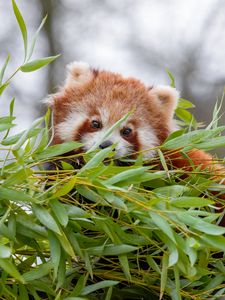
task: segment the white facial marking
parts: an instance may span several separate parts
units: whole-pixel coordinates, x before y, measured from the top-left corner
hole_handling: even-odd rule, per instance
[[[157,137],[155,133],[154,132],[153,128],[149,126],[145,126],[138,129],[138,136],[141,147],[140,151],[143,151],[143,155],[145,158],[149,158],[155,156],[155,151],[151,149],[159,145],[159,142]],[[150,151],[147,151],[148,150]]]
[[[57,133],[61,139],[65,142],[74,140],[74,134],[77,128],[79,128],[82,124],[88,117],[85,113],[78,111],[74,111],[69,114],[69,115],[65,120],[57,125],[56,130]]]
[[[103,125],[103,128],[105,125],[106,127],[109,120],[109,113],[107,109],[103,108],[99,108],[98,110],[100,114],[101,118],[101,121]]]

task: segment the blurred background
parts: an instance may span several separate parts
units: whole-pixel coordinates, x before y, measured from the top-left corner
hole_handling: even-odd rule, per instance
[[[55,92],[64,79],[66,72],[65,65],[74,60],[86,61],[94,67],[122,73],[126,76],[133,76],[138,78],[149,85],[171,83],[165,69],[169,69],[175,77],[176,87],[181,93],[182,97],[192,101],[197,107],[192,111],[198,120],[207,124],[211,120],[213,108],[217,99],[221,99],[225,82],[225,0],[128,0],[16,0],[18,5],[24,17],[27,27],[30,40],[44,16],[48,13],[48,19],[39,37],[33,59],[45,56],[55,55],[61,52],[61,57],[47,67],[32,73],[19,73],[13,81],[10,89],[2,95],[0,105],[1,115],[8,112],[8,105],[12,97],[16,94],[16,101],[17,131],[27,128],[33,120],[42,114],[45,109],[40,101],[48,94]],[[2,65],[9,52],[12,56],[10,65],[6,73],[6,78],[23,62],[23,43],[10,1],[0,1],[0,64]],[[225,124],[225,117],[223,116],[220,123]]]

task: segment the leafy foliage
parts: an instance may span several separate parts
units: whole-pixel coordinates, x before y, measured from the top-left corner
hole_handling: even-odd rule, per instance
[[[216,203],[220,202],[219,195],[225,188],[213,181],[214,174],[197,169],[184,175],[183,169],[174,170],[167,164],[163,152],[176,152],[179,147],[185,152],[193,148],[206,149],[224,147],[225,138],[221,136],[224,126],[218,126],[218,105],[215,109],[212,123],[205,129],[191,130],[198,124],[186,114],[177,113],[186,128],[173,133],[158,150],[159,155],[145,163],[141,156],[131,164],[117,165],[112,148],[89,152],[83,155],[84,164],[79,166],[79,155],[73,153],[65,159],[63,155],[79,148],[79,143],[71,142],[60,145],[49,146],[49,127],[50,111],[43,117],[35,121],[28,130],[12,136],[9,131],[14,125],[13,109],[14,99],[10,103],[9,115],[0,118],[1,143],[0,204],[0,299],[65,299],[69,300],[90,299],[215,299],[225,294],[225,274],[224,259],[221,254],[225,251],[225,228],[217,226],[222,216],[217,211]],[[9,61],[9,56],[0,71],[1,84],[0,91],[3,92],[17,72],[28,68],[30,72],[44,65],[40,62],[48,63],[52,59],[39,59],[36,67],[26,59],[33,50],[37,37],[37,33],[28,52],[26,25],[14,0],[13,7],[22,33],[25,50],[25,63],[3,83],[4,73]],[[192,106],[189,101],[181,99],[179,108],[186,112]],[[61,168],[46,170],[46,164],[61,162]]]

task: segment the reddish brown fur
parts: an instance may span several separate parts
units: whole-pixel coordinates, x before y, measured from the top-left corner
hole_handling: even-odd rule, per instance
[[[124,79],[121,75],[103,71],[95,72],[95,75],[92,80],[80,86],[70,86],[61,90],[58,94],[54,96],[54,104],[53,108],[54,116],[54,123],[57,124],[63,121],[68,114],[72,106],[82,106],[82,109],[92,114],[98,114],[96,107],[102,107],[106,106],[110,111],[110,124],[112,125],[127,113],[134,110],[133,119],[139,124],[147,123],[151,125],[155,131],[161,144],[168,135],[169,131],[167,125],[167,110],[161,106],[155,96],[150,94],[148,88],[143,85],[140,81],[132,78]],[[61,143],[60,138],[56,135],[54,139],[54,143]]]
[[[109,123],[112,125],[127,113],[134,110],[130,123],[135,125],[135,127],[141,126],[148,124],[152,126],[159,140],[160,145],[166,139],[169,133],[168,125],[171,108],[171,104],[163,94],[157,98],[154,94],[153,88],[146,87],[140,81],[133,78],[124,78],[119,74],[103,71],[92,69],[92,79],[79,85],[74,85],[71,83],[62,88],[60,92],[54,96],[54,103],[53,107],[54,119],[54,124],[57,125],[66,118],[72,107],[80,107],[91,115],[99,116],[98,107],[106,107],[110,112],[110,118]],[[212,156],[200,150],[193,150],[187,153],[194,165],[201,165],[202,170],[209,167],[216,172],[221,172],[221,166],[215,165]],[[192,168],[188,159],[183,157],[179,152],[168,156],[169,160],[172,161],[173,166],[177,168],[184,168],[188,170]],[[74,137],[75,140],[79,140],[79,135],[91,130],[87,119],[81,126]],[[134,145],[134,151],[138,151],[140,147],[136,133],[127,139]],[[54,139],[54,144],[62,143],[62,141],[56,132]],[[79,75],[76,70],[74,76]]]

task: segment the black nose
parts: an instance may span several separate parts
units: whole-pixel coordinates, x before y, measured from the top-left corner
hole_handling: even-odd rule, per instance
[[[103,142],[99,145],[100,150],[101,149],[104,149],[112,145],[113,143],[111,141],[107,140]]]

